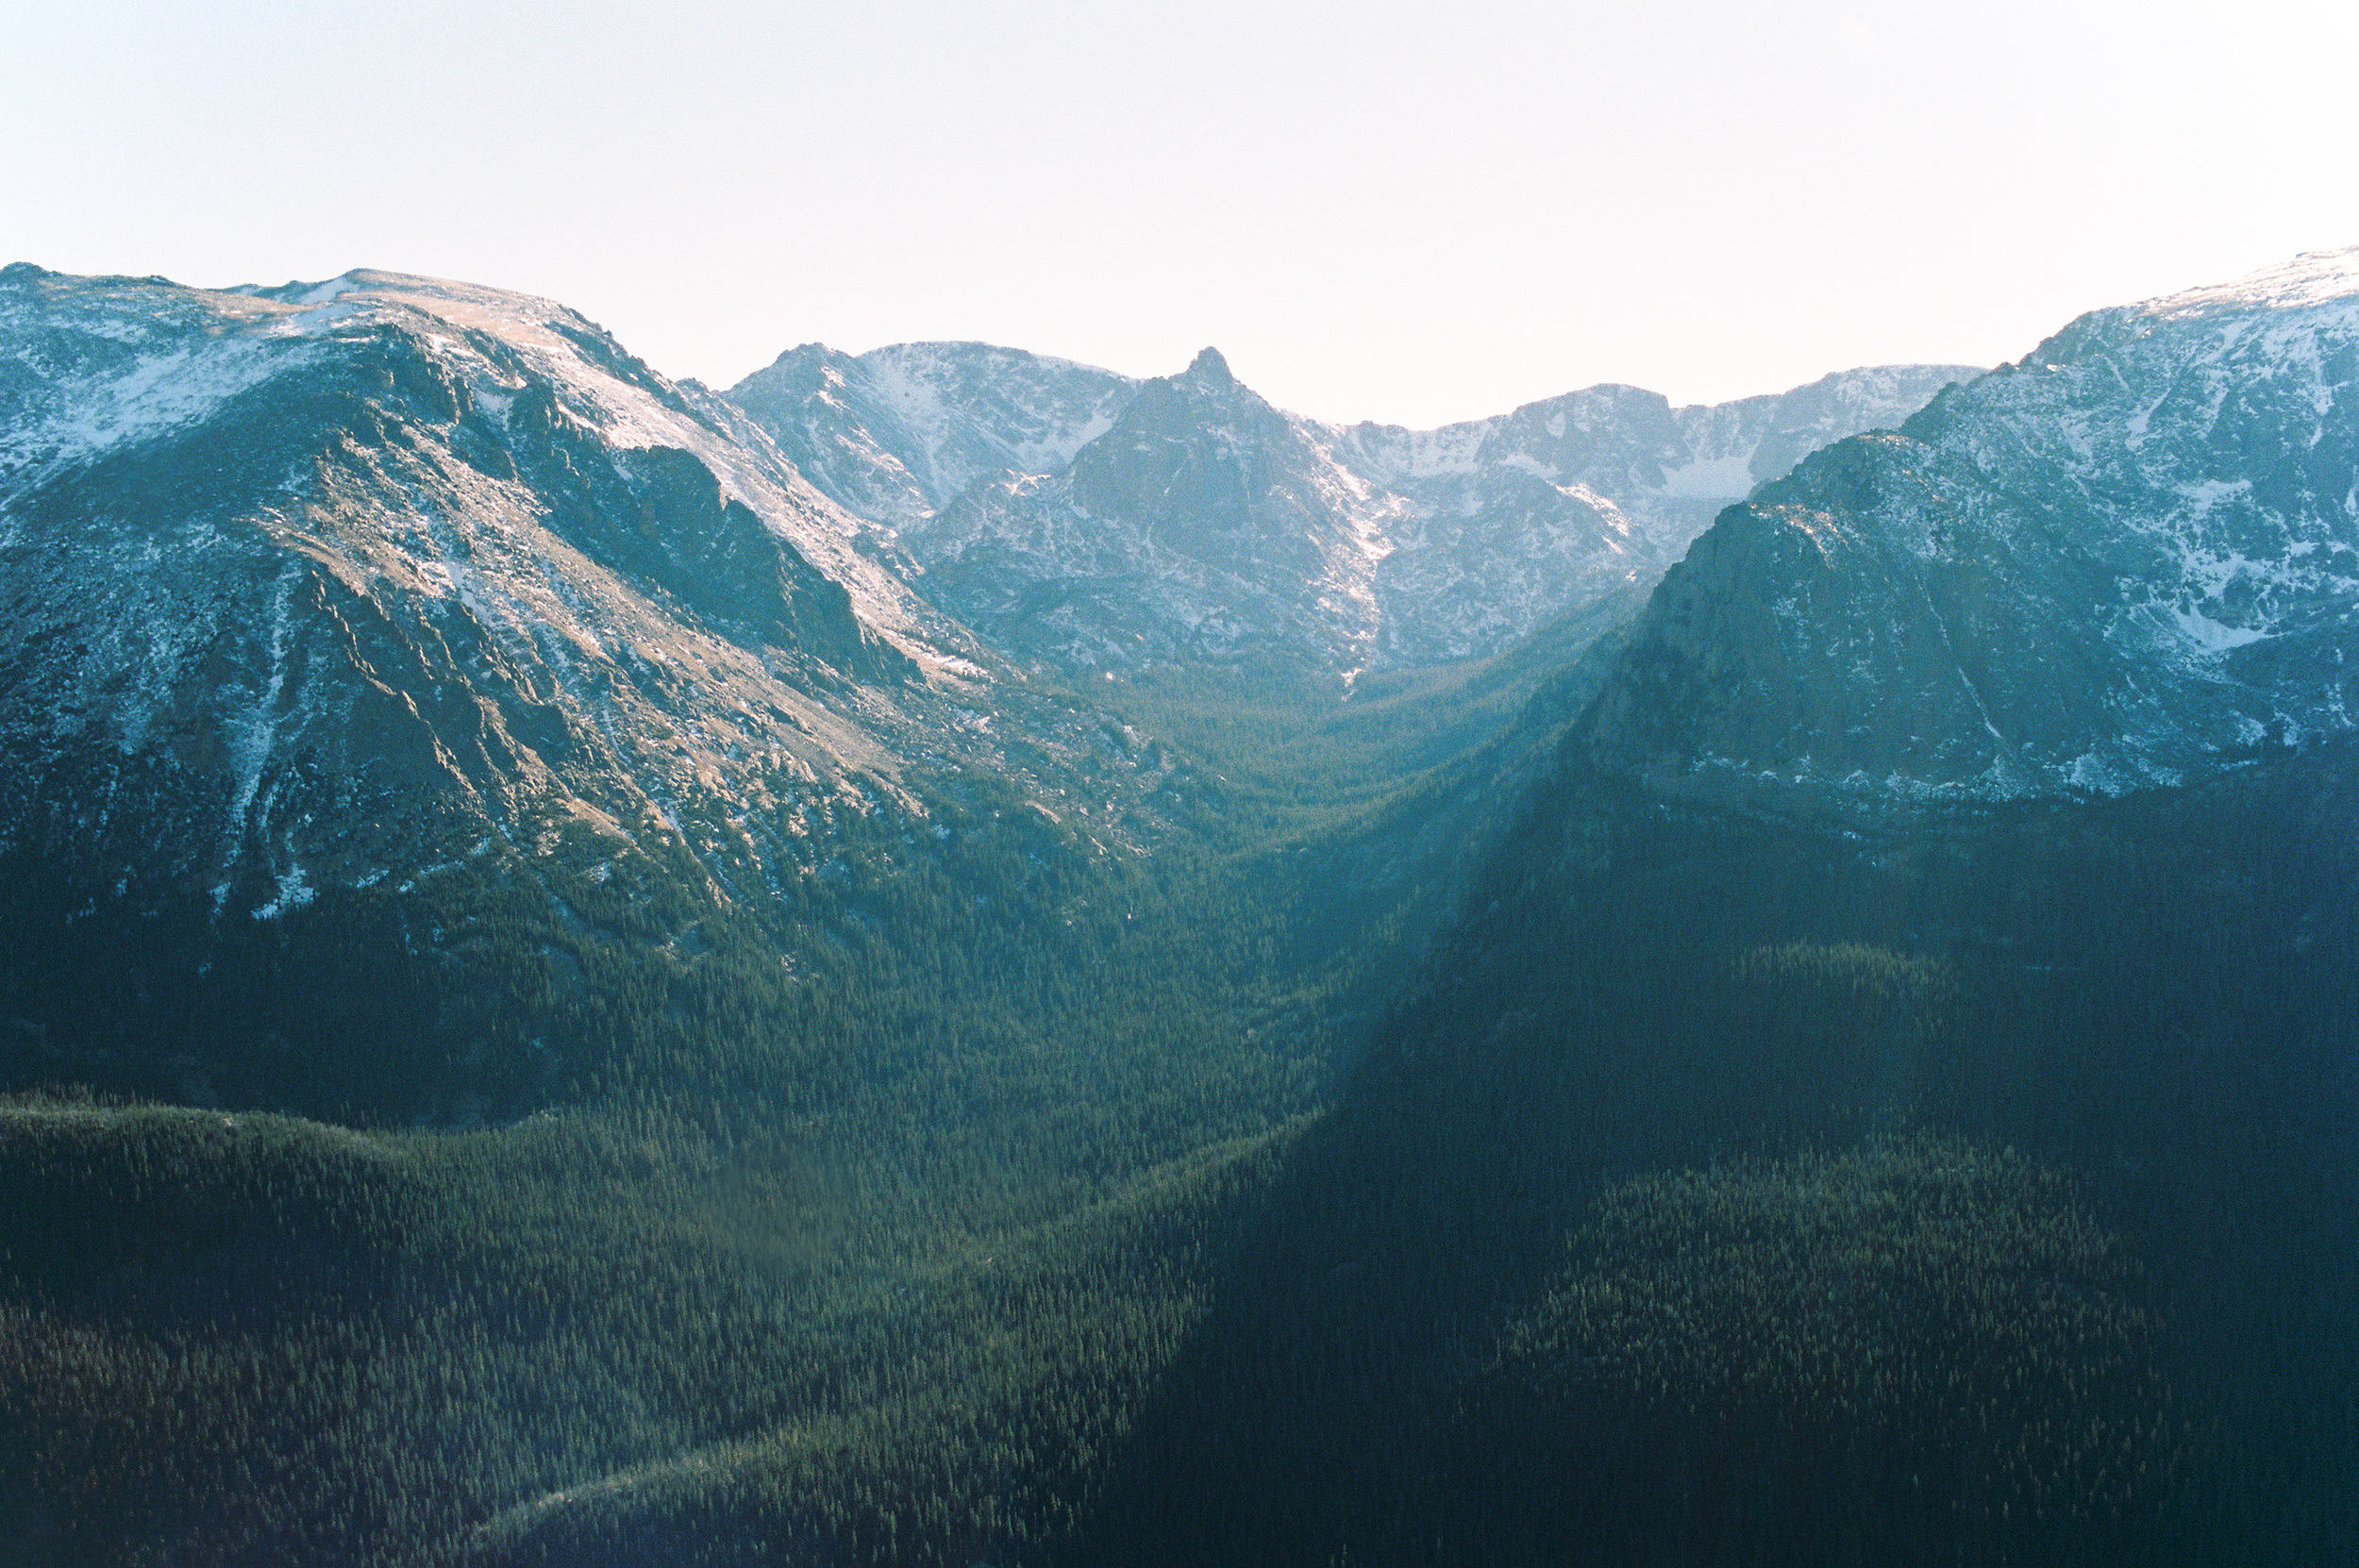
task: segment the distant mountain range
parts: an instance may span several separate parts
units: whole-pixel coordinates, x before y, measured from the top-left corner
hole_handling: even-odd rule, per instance
[[[556,302],[394,273],[233,290],[0,269],[0,1558],[35,1563],[1125,1563],[2333,1561],[2359,1533],[2359,248],[2079,319],[2011,366],[1852,369],[1781,394],[1694,409],[1607,385],[1435,431],[1326,424],[1271,407],[1211,351],[1153,380],[976,343],[795,349],[725,395],[662,375]]]
[[[1077,670],[1161,660],[1291,660],[1322,674],[1466,658],[1652,581],[1707,508],[1820,435],[1892,420],[1960,371],[1853,371],[1781,397],[1675,411],[1655,394],[1604,387],[1436,433],[1325,425],[1271,409],[1208,351],[1182,375],[1149,382],[980,345],[906,345],[855,358],[799,348],[723,398],[664,378],[562,306],[484,288],[360,271],[323,284],[209,293],[152,280],[67,278],[21,264],[0,275],[0,504],[5,504],[0,826],[14,849],[72,868],[132,904],[191,897],[215,912],[292,910],[325,888],[397,885],[483,842],[538,856],[561,840],[589,866],[655,840],[689,848],[719,887],[761,888],[809,859],[808,842],[769,818],[901,792],[901,769],[921,755],[1002,768],[1004,737],[1074,756],[1077,710],[1045,708],[996,674],[1000,650]]]
[[[1685,409],[1636,388],[1599,386],[1436,431],[1323,424],[1268,405],[1208,349],[1180,375],[1148,380],[977,343],[904,344],[854,357],[806,344],[721,396],[660,375],[583,318],[546,300],[390,274],[209,293],[151,279],[74,279],[19,264],[0,274],[0,842],[69,908],[187,909],[206,920],[283,917],[327,892],[396,891],[494,850],[528,876],[654,856],[685,870],[700,902],[756,909],[827,861],[825,821],[884,803],[920,822],[935,808],[916,777],[964,769],[1000,778],[1102,850],[1166,834],[1220,784],[1120,710],[1051,689],[1072,676],[1272,672],[1327,702],[1360,679],[1526,650],[1514,688],[1549,692],[1524,747],[1577,717],[1582,756],[1671,792],[1772,783],[1903,799],[2119,792],[2350,728],[2359,288],[2349,253],[2080,320],[2015,366],[1854,369],[1779,395]]]
[[[922,753],[984,760],[1027,698],[997,691],[989,651],[878,561],[878,530],[816,492],[735,406],[651,372],[590,323],[547,300],[365,271],[325,284],[215,294],[142,279],[72,279],[19,265],[0,275],[0,486],[6,658],[0,726],[10,758],[0,811],[13,844],[38,840],[84,864],[128,857],[120,896],[201,888],[216,909],[278,909],[320,886],[405,875],[456,842],[531,845],[562,829],[615,848],[678,836],[680,813],[893,793],[903,762]],[[732,844],[758,883],[793,837]]]
[[[1681,409],[1637,388],[1601,386],[1436,431],[1324,424],[1276,409],[1238,382],[1209,348],[1182,375],[1143,382],[1063,361],[973,343],[901,344],[855,358],[813,344],[795,349],[729,391],[816,485],[847,509],[893,530],[923,592],[999,644],[1071,670],[1177,661],[1278,660],[1327,675],[1447,662],[1497,653],[1550,618],[1647,588],[1721,507],[1832,439],[1897,423],[1969,367],[1902,366],[1840,373],[1783,394]]]

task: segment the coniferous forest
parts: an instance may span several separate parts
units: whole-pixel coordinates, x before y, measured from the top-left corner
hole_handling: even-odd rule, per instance
[[[205,417],[86,453],[19,420],[0,552],[11,632],[0,671],[0,1562],[43,1568],[744,1565],[2288,1564],[2359,1560],[2359,742],[2343,711],[2359,435],[2359,263],[2334,263],[2324,306],[2257,292],[2103,313],[1882,430],[1842,438],[1581,598],[1444,658],[1330,659],[1331,584],[1269,586],[1334,492],[1301,476],[1330,456],[1207,359],[1136,396],[1056,473],[974,481],[928,515],[964,553],[862,523],[802,426],[657,375],[570,313],[494,331],[482,290],[355,274],[382,297]],[[311,292],[214,293],[9,268],[7,328],[56,366],[87,352],[75,311],[190,312],[214,339],[298,330]],[[2239,499],[2237,559],[2283,568],[2196,598],[2156,563],[2158,460],[2086,435],[2113,417],[2161,443],[2201,403],[2204,525]],[[2194,310],[2273,314],[2270,365],[2230,361],[2208,325],[2167,376],[2146,365]],[[1132,555],[1050,573],[1024,552],[1080,519]],[[0,387],[0,417],[50,394],[33,370]]]

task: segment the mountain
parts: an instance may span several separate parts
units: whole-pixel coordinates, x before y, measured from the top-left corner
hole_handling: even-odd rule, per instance
[[[1438,433],[1324,425],[1270,407],[1212,355],[1145,383],[974,346],[786,357],[770,419],[657,373],[551,302],[391,274],[245,290],[0,274],[0,1560],[45,1568],[145,1563],[609,1564],[2027,1563],[2334,1562],[2359,1536],[2359,741],[2334,722],[2353,483],[2348,258],[2309,258],[2281,275],[2099,315],[1882,431],[1941,371],[1850,373],[1781,397],[1693,410],[1606,387]]]
[[[1666,471],[1658,503],[1704,500],[1720,495],[1738,500],[1755,484],[1781,476],[1810,453],[1849,435],[1894,426],[1950,382],[1969,382],[1983,374],[1983,367],[1895,365],[1837,372],[1790,391],[1715,405],[1688,405],[1673,409],[1673,419],[1689,451],[1684,465]],[[1698,526],[1711,521],[1708,514],[1695,518]]]
[[[395,274],[222,292],[14,267],[0,274],[0,1560],[46,1568],[147,1560],[382,1564],[767,1560],[790,1541],[839,1560],[1011,1560],[1072,1512],[1066,1488],[1190,1325],[1234,1209],[1263,1184],[1324,1070],[1315,987],[1272,978],[1285,900],[1235,872],[1221,785],[1098,697],[1029,680],[896,578],[885,531],[835,507],[736,407],[651,371],[592,324],[550,301]]]
[[[1949,380],[1977,374],[1964,367],[1896,367],[1842,373],[1785,394],[1681,409],[1640,389],[1603,386],[1529,406],[1506,416],[1420,432],[1369,424],[1337,427],[1278,409],[1238,382],[1212,349],[1179,375],[1140,383],[1066,363],[974,344],[908,344],[856,358],[806,344],[730,391],[820,487],[845,507],[889,527],[922,574],[920,590],[1005,647],[1069,669],[1143,668],[1160,662],[1271,662],[1332,675],[1449,662],[1497,653],[1549,620],[1643,592],[1716,509],[1821,441],[1899,421]]]
[[[736,919],[773,928],[836,860],[845,824],[942,827],[945,797],[914,780],[975,767],[1116,843],[1153,820],[1134,749],[1093,712],[994,676],[992,656],[881,563],[878,529],[825,499],[735,405],[652,372],[582,317],[544,300],[429,279],[360,271],[323,284],[208,292],[151,279],[72,278],[20,265],[0,273],[0,835],[13,909],[12,1009],[47,1072],[76,1061],[96,1077],[142,1051],[127,1020],[60,997],[60,941],[99,965],[127,930],[159,997],[198,974],[227,984],[224,948],[293,943],[361,922],[371,954],[471,945],[425,907],[447,885],[522,902],[518,920],[604,948],[617,919],[661,943]],[[581,989],[580,957],[543,931],[538,966],[560,991]],[[438,1018],[471,990],[452,970],[416,994]],[[192,1086],[250,1076],[222,1059],[179,1074]],[[581,901],[601,896],[639,912],[593,920]]]
[[[923,588],[1003,645],[1067,666],[1138,665],[1179,659],[1296,660],[1315,668],[1352,667],[1371,657],[1380,613],[1371,581],[1385,542],[1373,519],[1383,500],[1334,461],[1317,427],[1275,409],[1235,380],[1217,353],[1207,349],[1182,375],[1146,383],[1107,432],[1082,446],[1058,474],[1004,474],[979,483],[901,539],[926,570]]]
[[[1575,481],[1595,490],[1644,524],[1658,553],[1677,554],[1721,507],[1741,498],[1758,482],[1778,476],[1813,450],[1852,434],[1897,425],[1949,383],[1975,379],[1982,368],[1947,365],[1895,365],[1837,372],[1792,391],[1714,405],[1672,406],[1660,394],[1627,386],[1602,385],[1522,406],[1510,414],[1420,431],[1365,423],[1348,427],[1357,464],[1390,485],[1446,480],[1429,505],[1452,500],[1463,515],[1481,511],[1481,503],[1462,494],[1467,482],[1515,472]]]
[[[1948,391],[1895,431],[1840,441],[1724,514],[1663,582],[1594,718],[1591,742],[1600,759],[1673,788],[1771,776],[1845,793],[1990,797],[2117,792],[2183,780],[2278,747],[2351,730],[2359,580],[2359,250],[2315,254],[2240,280],[2083,315],[2015,365]]]
[[[1380,567],[1391,661],[1417,665],[1497,652],[1555,616],[1598,605],[1620,591],[1647,589],[1719,509],[1817,446],[1855,432],[1896,425],[1949,383],[1981,375],[1973,366],[1889,366],[1835,373],[1794,391],[1722,404],[1672,407],[1659,393],[1604,385],[1524,406],[1510,414],[1421,432],[1364,424],[1343,432],[1349,466],[1399,502],[1389,529],[1396,543]]]
[[[1135,379],[1073,362],[979,343],[901,343],[854,357],[813,342],[790,350],[728,391],[728,397],[756,418],[811,483],[849,510],[896,528],[919,524],[979,479],[1005,471],[1030,474],[1061,470],[1080,447],[1105,431],[1141,386]]]
[[[2076,321],[2019,363],[1945,392],[1898,430],[1845,438],[1722,512],[1630,625],[1563,667],[1475,772],[1395,802],[1339,856],[1333,904],[1381,901],[1397,847],[1473,841],[1450,909],[1383,1006],[1204,1330],[1132,1427],[1086,1561],[2247,1563],[2335,1557],[2359,1528],[2359,1404],[2349,1398],[2359,1335],[2359,740],[2344,714],[2359,492],[2359,252],[2343,252]],[[1908,1326],[1931,1301],[1983,1303],[1970,1322]]]

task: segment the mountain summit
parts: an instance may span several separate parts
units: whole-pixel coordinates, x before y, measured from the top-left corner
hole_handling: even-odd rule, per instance
[[[1327,674],[1443,663],[1497,653],[1553,618],[1633,602],[1719,509],[1825,441],[1898,422],[1971,367],[1903,366],[1841,373],[1784,394],[1684,409],[1635,387],[1595,387],[1484,420],[1422,432],[1378,425],[1330,425],[1277,409],[1239,383],[1217,349],[1206,347],[1180,375],[1142,382],[979,344],[908,344],[854,358],[807,344],[730,392],[824,490],[845,507],[888,527],[920,571],[919,591],[1009,650],[1074,669],[1178,662],[1275,664]]]
[[[229,952],[313,986],[347,962],[427,968],[411,993],[443,1022],[310,1014],[278,1026],[319,1038],[305,1073],[392,1032],[412,1048],[484,1053],[479,993],[581,986],[600,953],[648,954],[715,922],[751,921],[778,934],[814,879],[842,876],[841,833],[929,822],[913,773],[973,764],[1010,776],[1001,744],[1022,745],[1021,786],[1057,799],[1076,757],[1095,775],[1083,811],[1116,812],[1140,756],[1106,742],[1091,713],[995,685],[993,658],[889,568],[879,528],[826,500],[735,405],[652,372],[590,322],[548,301],[459,283],[362,271],[322,283],[210,292],[151,279],[73,278],[18,265],[0,275],[0,873],[18,918],[0,959],[0,987],[50,987],[69,946],[124,988],[168,998],[203,976],[267,991]],[[159,1085],[149,1069],[178,1053],[223,1093],[310,1104],[283,1068],[266,1092],[250,1076],[257,1039],[174,1043],[254,1012],[190,1006],[101,1047],[62,1022],[44,1036],[89,1080]],[[466,899],[494,899],[514,951],[467,938]],[[540,1068],[514,1063],[460,1076],[518,1085]],[[330,938],[363,949],[295,961],[288,953]],[[50,1004],[22,995],[8,1006],[39,1024]]]
[[[1664,779],[1765,773],[1852,788],[1998,796],[2169,784],[2267,747],[2351,729],[2359,633],[2359,250],[2315,254],[2247,278],[2082,316],[2013,366],[1947,391],[1898,430],[1840,441],[1725,514],[1663,583],[1594,719],[1599,754]]]
[[[1225,390],[1234,385],[1234,378],[1225,359],[1216,348],[1206,346],[1187,367],[1186,375],[1213,388]]]
[[[728,396],[768,430],[804,476],[845,509],[895,529],[920,524],[979,479],[1003,472],[1040,473],[1062,469],[1080,446],[1107,430],[1141,384],[1133,379],[1054,358],[972,342],[905,343],[853,357],[813,342],[791,350],[729,391]]]

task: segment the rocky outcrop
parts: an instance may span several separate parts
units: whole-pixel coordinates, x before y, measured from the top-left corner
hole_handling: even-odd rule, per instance
[[[854,358],[809,344],[731,391],[832,499],[890,529],[929,597],[1012,650],[1073,669],[1170,661],[1273,663],[1332,675],[1495,655],[1552,619],[1620,600],[1652,581],[1720,508],[1821,441],[1898,422],[1966,368],[1913,366],[1842,373],[1785,394],[1685,409],[1638,388],[1601,386],[1442,430],[1330,425],[1276,409],[1240,384],[1213,349],[1179,375],[1140,383],[1060,361],[971,344],[910,344]]]
[[[1061,359],[977,343],[907,343],[853,357],[813,342],[793,349],[729,390],[728,396],[755,418],[811,482],[850,511],[896,528],[919,524],[979,480],[1006,472],[1028,474],[1060,471],[1084,443],[1106,431],[1141,385],[1135,379]]]
[[[358,273],[324,285],[220,294],[147,280],[75,279],[19,266],[0,282],[0,850],[79,868],[131,903],[192,902],[241,918],[296,908],[319,889],[393,883],[477,842],[530,845],[580,829],[586,857],[681,838],[682,809],[734,812],[795,796],[888,789],[908,735],[954,730],[947,708],[979,676],[968,637],[860,549],[865,526],[813,492],[738,409],[651,373],[588,324],[548,302],[426,279]],[[734,847],[759,867],[792,845]]]
[[[1590,723],[1597,756],[1667,782],[1763,774],[1855,791],[1987,796],[2120,790],[2180,779],[2275,746],[2352,727],[2359,569],[2359,252],[2315,255],[2253,278],[2083,316],[2016,364],[1945,392],[1899,430],[1838,442],[1727,512],[1663,582]]]

